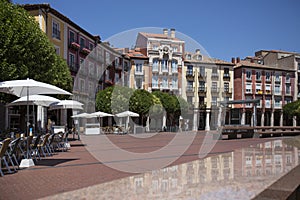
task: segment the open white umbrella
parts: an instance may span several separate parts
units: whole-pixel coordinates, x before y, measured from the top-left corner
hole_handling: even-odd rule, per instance
[[[28,127],[29,129],[29,97],[30,95],[41,94],[57,94],[72,95],[72,94],[60,88],[56,87],[56,86],[30,79],[29,78],[25,80],[15,80],[0,82],[0,92],[2,92],[15,95],[19,97],[21,97],[26,96],[27,98],[26,103],[27,101],[27,136],[29,132]]]
[[[84,113],[86,112],[82,113],[71,116],[73,118],[90,118],[90,114],[88,113]]]
[[[28,136],[29,134],[29,95],[42,94],[57,94],[72,95],[72,94],[64,90],[53,85],[33,80],[28,78],[29,79],[23,80],[15,80],[0,82],[0,92],[2,92],[15,95],[19,97],[26,96],[27,98],[27,126],[26,131]],[[28,166],[34,165],[31,159],[30,158],[28,162]],[[29,146],[27,144],[27,153],[28,151]],[[27,158],[29,157],[27,154]]]
[[[83,104],[77,101],[73,100],[60,100],[62,101],[52,103],[51,105],[50,103],[50,110],[61,109],[70,109],[83,110]]]
[[[115,116],[120,117],[127,117],[126,122],[126,130],[128,129],[129,119],[129,117],[139,117],[139,114],[131,111],[126,111],[116,114],[115,115]]]
[[[101,117],[99,118],[103,117],[114,116],[114,115],[107,113],[99,111],[92,113],[89,114],[90,119],[91,118],[96,117]]]
[[[29,101],[28,103],[31,105],[36,105],[48,107],[51,103],[57,102],[61,101],[59,99],[52,97],[44,95],[29,95]],[[27,105],[27,100],[27,96],[24,96],[8,104],[8,106],[26,105]]]

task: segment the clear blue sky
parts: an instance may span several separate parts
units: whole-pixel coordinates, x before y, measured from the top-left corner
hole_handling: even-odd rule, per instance
[[[263,49],[273,49],[300,52],[300,0],[244,0],[186,0],[182,1],[160,0],[145,1],[139,0],[120,1],[108,0],[89,0],[85,1],[79,0],[13,0],[14,3],[22,4],[49,3],[51,7],[57,10],[69,18],[77,24],[92,34],[101,36],[102,41],[114,35],[127,30],[144,27],[150,27],[173,28],[195,40],[202,45],[211,56],[217,58],[229,61],[233,57],[239,57],[243,58],[249,55],[254,55],[255,51]]]

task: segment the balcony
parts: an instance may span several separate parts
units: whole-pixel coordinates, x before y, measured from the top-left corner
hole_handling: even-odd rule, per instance
[[[207,92],[207,88],[203,86],[199,86],[201,87],[198,87],[198,96],[200,96],[205,97]]]
[[[194,76],[195,78],[194,73],[195,72],[188,71],[187,72],[186,77],[187,81],[194,81]]]
[[[199,109],[201,110],[205,110],[207,106],[206,103],[202,102],[200,102],[199,105]]]
[[[230,74],[228,73],[224,73],[223,76],[223,81],[230,81]]]
[[[77,42],[73,41],[74,42],[69,42],[69,47],[75,50],[79,50],[80,48],[80,46]]]
[[[144,75],[143,70],[135,70],[135,75]]]
[[[211,89],[211,93],[214,94],[220,93],[219,92],[219,88],[213,87]]]
[[[231,98],[232,96],[232,88],[224,88],[224,89],[222,93],[223,97],[227,97]]]
[[[217,73],[212,73],[211,78],[214,80],[218,80],[219,78],[219,74]]]
[[[188,86],[186,89],[186,95],[189,96],[194,96],[194,88],[192,86]]]
[[[206,75],[204,75],[200,73],[198,75],[198,81],[206,81]]]
[[[262,95],[263,94],[263,90],[256,90],[256,94]]]
[[[91,52],[89,49],[84,47],[85,48],[81,48],[80,51],[82,54],[87,55]]]
[[[281,83],[281,82],[280,78],[275,78],[275,83]]]
[[[270,90],[266,90],[264,94],[267,95],[272,95],[272,91]]]

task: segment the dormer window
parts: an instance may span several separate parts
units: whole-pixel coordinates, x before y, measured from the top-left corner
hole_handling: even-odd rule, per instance
[[[192,55],[188,54],[186,55],[186,59],[191,60],[191,56]]]

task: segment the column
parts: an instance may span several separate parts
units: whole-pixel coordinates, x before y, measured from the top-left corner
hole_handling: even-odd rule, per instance
[[[270,122],[270,126],[272,126],[273,128],[274,124],[274,110],[272,110],[271,113]]]
[[[264,126],[264,118],[265,112],[262,112],[261,117],[261,126]]]
[[[10,118],[9,113],[9,108],[7,105],[5,108],[5,128],[8,129],[9,127],[9,116]]]
[[[191,130],[196,131],[198,130],[198,119],[199,121],[198,116],[199,110],[197,109],[198,110],[194,109],[193,114],[193,129]]]
[[[218,125],[217,129],[219,129],[222,125],[222,120],[225,120],[223,119],[222,118],[222,109],[223,111],[222,106],[220,106],[218,112],[218,118],[217,127]]]
[[[210,130],[210,112],[208,109],[206,112],[206,123],[205,130],[208,131]]]
[[[257,116],[256,118],[257,114],[257,112],[256,105],[257,107],[256,103],[254,103],[253,112],[252,116],[253,118],[252,119],[253,123],[252,121],[252,126],[256,126],[257,125],[256,121],[257,123]]]
[[[164,111],[163,114],[163,120],[162,129],[163,131],[166,126],[166,111]]]
[[[280,126],[283,126],[283,112],[280,112]]]
[[[241,124],[241,125],[245,125],[245,112],[246,111],[242,110]]]
[[[295,116],[293,116],[293,125],[294,127],[297,126],[297,117]]]

